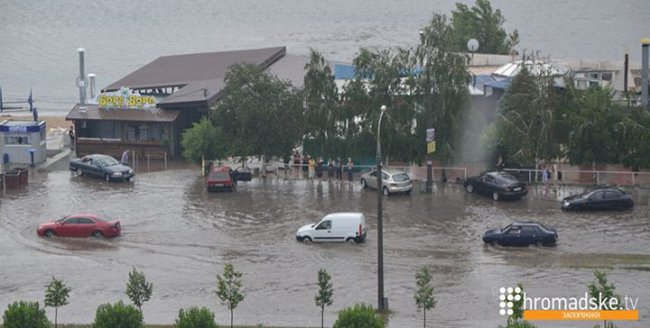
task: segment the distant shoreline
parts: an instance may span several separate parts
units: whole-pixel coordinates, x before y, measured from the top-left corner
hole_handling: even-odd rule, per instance
[[[49,115],[39,115],[39,121],[46,121],[46,129],[55,128],[61,128],[68,129],[74,123],[65,120],[65,115],[57,116],[47,114]],[[34,120],[30,112],[18,112],[9,113],[7,112],[2,112],[0,115],[0,122],[6,120],[32,121]]]

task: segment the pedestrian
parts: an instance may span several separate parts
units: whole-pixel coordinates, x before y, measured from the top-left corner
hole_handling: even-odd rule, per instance
[[[342,170],[342,163],[340,157],[337,157],[336,161],[335,159],[334,168],[333,166],[335,173],[337,181],[342,179],[341,168]]]
[[[73,126],[70,126],[69,131],[68,129],[68,134],[71,142],[70,147],[71,150],[74,150],[75,146],[75,135]]]
[[[346,168],[348,181],[353,181],[353,167],[354,165],[352,160],[349,156]]]
[[[38,111],[36,107],[34,107],[33,110],[33,115],[34,121],[38,121]]]
[[[549,176],[549,172],[545,165],[542,171],[542,182],[544,186],[544,190],[546,191],[548,187]]]
[[[308,167],[308,178],[311,180],[313,180],[315,175],[315,171],[316,163],[315,159],[310,157],[311,156],[307,155]]]
[[[328,178],[330,181],[333,177],[334,171],[334,159],[330,157],[329,159],[328,157],[328,165],[327,163],[328,169]]]
[[[323,157],[321,156],[319,156],[316,165],[316,176],[320,179],[322,178],[323,174]]]
[[[296,150],[294,150],[293,157],[293,164],[294,174],[296,178],[299,177],[300,167],[301,157],[298,151]]]
[[[128,159],[128,154],[129,150],[127,148],[122,154],[121,161],[120,161],[122,165],[128,165],[129,157]]]
[[[562,175],[562,171],[558,169],[557,174],[558,183],[561,185],[562,184],[562,180],[563,176]]]

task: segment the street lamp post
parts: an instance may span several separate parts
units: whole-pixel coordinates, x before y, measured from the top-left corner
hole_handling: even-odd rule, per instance
[[[382,191],[382,171],[381,150],[380,139],[381,121],[386,110],[386,106],[382,104],[378,123],[377,134],[377,150],[376,154],[377,166],[377,215],[378,237],[378,305],[378,309],[381,311],[385,310],[384,289],[383,262],[383,234],[382,199],[383,198]]]

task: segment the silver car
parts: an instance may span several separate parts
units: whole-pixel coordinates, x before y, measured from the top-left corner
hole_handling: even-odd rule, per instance
[[[382,169],[382,192],[384,196],[388,196],[393,193],[404,193],[409,194],[414,186],[408,174],[400,170],[394,169]],[[375,169],[368,172],[363,173],[361,177],[361,184],[364,189],[368,187],[375,189],[377,189],[377,170]]]

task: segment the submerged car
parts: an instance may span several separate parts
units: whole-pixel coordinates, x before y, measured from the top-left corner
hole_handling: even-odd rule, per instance
[[[469,193],[475,193],[491,196],[494,200],[507,199],[519,199],[527,195],[527,188],[525,183],[520,182],[517,178],[510,174],[505,172],[488,172],[477,176],[468,178],[464,183],[465,190]]]
[[[57,236],[64,237],[86,237],[90,236],[99,237],[107,237],[107,238],[119,236],[121,232],[121,226],[120,221],[111,219],[97,214],[83,213],[66,216],[57,220],[40,224],[37,229],[37,235],[47,237]]]
[[[216,167],[211,170],[206,178],[206,187],[208,192],[215,191],[223,190],[228,191],[235,191],[236,186],[236,182],[233,176],[233,172],[231,168],[227,166],[219,166],[221,167]]]
[[[71,159],[69,163],[69,169],[75,172],[79,175],[86,175],[95,177],[104,178],[106,181],[119,180],[129,181],[135,174],[132,168],[122,164],[114,158],[110,156],[101,154],[91,154],[79,158]]]
[[[409,194],[414,186],[408,174],[400,170],[394,169],[382,169],[382,192],[384,196],[388,196],[394,193],[404,193]],[[368,188],[377,189],[377,179],[378,171],[374,169],[370,171],[363,173],[361,177],[361,183],[363,189]]]
[[[600,188],[591,191],[570,196],[563,199],[561,207],[564,210],[619,210],[630,209],[635,205],[631,195],[620,189],[616,188]]]
[[[365,218],[364,213],[352,212],[344,212],[340,213],[332,213],[325,216],[317,223],[305,225],[298,229],[296,233],[296,240],[304,242],[348,242],[361,243],[365,241],[367,233]]]
[[[235,169],[233,174],[235,177],[237,181],[251,181],[253,176],[251,171],[249,167],[246,165],[239,167]]]
[[[558,236],[556,230],[548,228],[537,222],[514,222],[502,229],[495,229],[489,230],[484,234],[483,239],[484,243],[489,244],[505,246],[523,246],[536,245],[551,246],[556,244]]]

